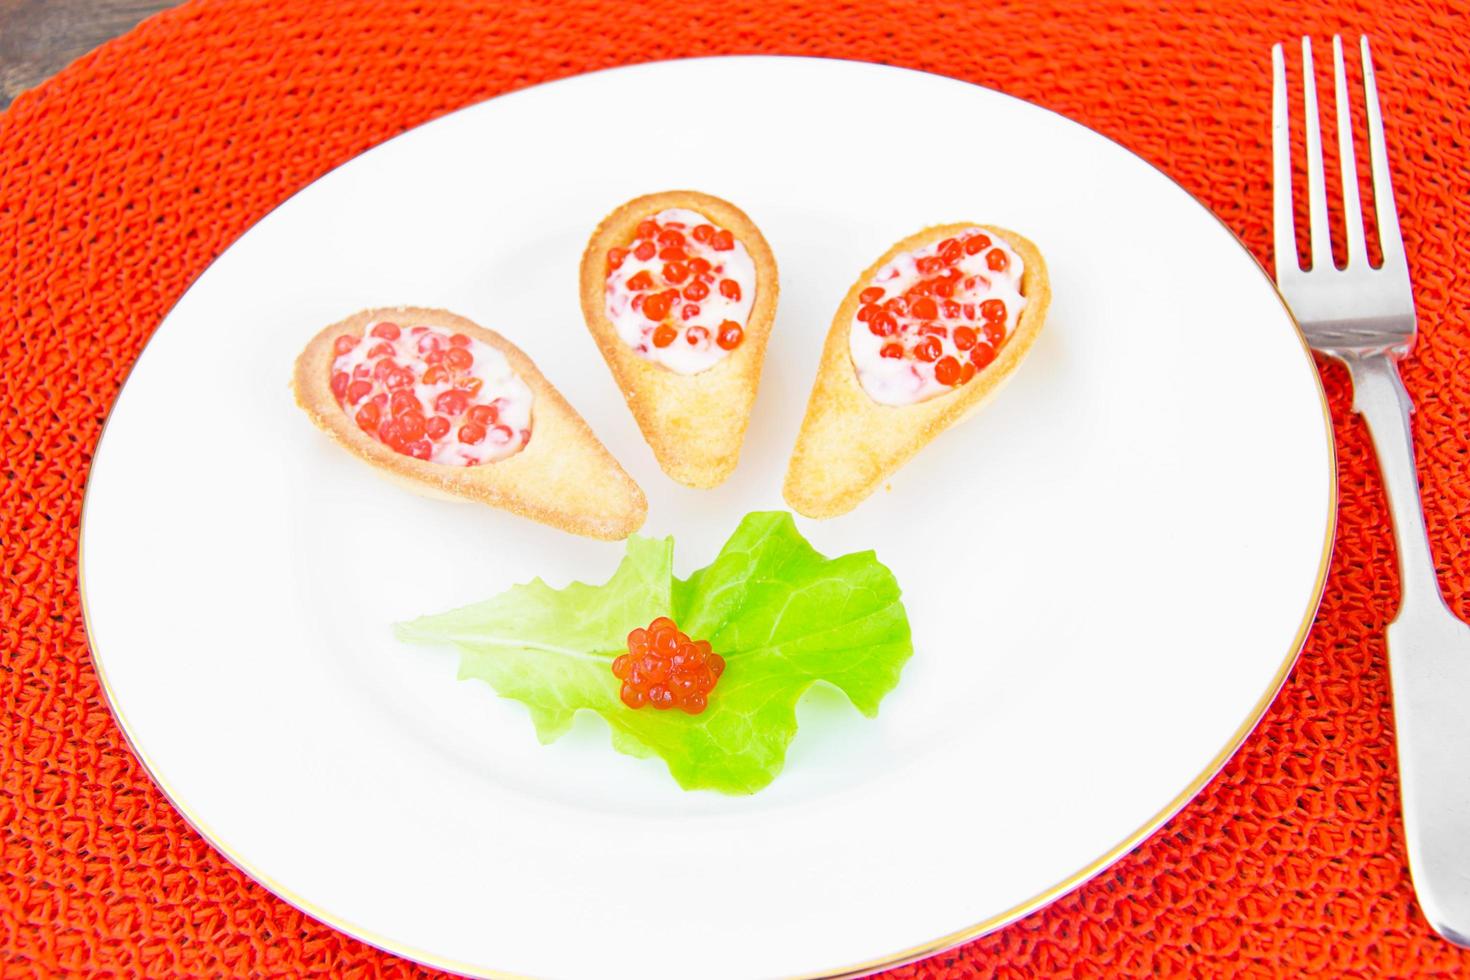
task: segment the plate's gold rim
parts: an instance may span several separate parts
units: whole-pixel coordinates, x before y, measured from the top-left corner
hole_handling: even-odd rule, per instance
[[[1269,273],[1230,226],[1173,177],[1120,142],[1042,106],[1027,102],[1028,106],[1055,115],[1116,145],[1170,181],[1215,220],[1248,256],[1276,296],[1293,327],[1316,385],[1328,448],[1329,500],[1323,548],[1310,601],[1291,644],[1272,680],[1247,717],[1197,777],[1144,824],[1077,872],[1013,907],[973,925],[892,954],[822,972],[790,975],[787,980],[845,980],[914,962],[974,940],[1034,912],[1074,890],[1124,856],[1185,807],[1228,762],[1263,717],[1295,665],[1319,608],[1332,558],[1338,511],[1337,456],[1332,418],[1323,383],[1300,325]],[[89,466],[78,530],[78,591],[89,653],[107,704],[127,744],[155,784],[188,825],[248,877],[301,912],[377,949],[432,967],[488,980],[533,980],[530,976],[457,961],[388,939],[338,917],[287,888],[245,860],[181,802],[135,740],[109,682],[93,637],[86,589],[85,535],[92,471]],[[956,78],[906,68],[853,60],[796,56],[789,60],[838,61],[928,75],[1024,101],[1002,92]],[[92,457],[94,466],[116,404],[153,337],[149,338],[120,386],[104,422]],[[673,61],[724,60],[731,57],[784,58],[789,56],[736,56],[668,60]],[[643,63],[587,73],[597,74],[647,66]]]

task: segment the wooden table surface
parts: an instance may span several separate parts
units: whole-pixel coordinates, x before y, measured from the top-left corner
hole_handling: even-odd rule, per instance
[[[175,4],[178,0],[0,0],[0,109],[6,108],[17,95],[41,82],[81,55],[131,28],[150,15]]]

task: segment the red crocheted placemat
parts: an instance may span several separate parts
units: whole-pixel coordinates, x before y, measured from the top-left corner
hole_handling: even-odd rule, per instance
[[[1414,423],[1427,516],[1445,591],[1461,616],[1470,611],[1470,249],[1470,101],[1466,8],[1418,1],[1320,4],[1310,11],[1274,1],[1172,4],[936,0],[563,2],[243,2],[194,3],[160,16],[87,57],[0,114],[0,387],[4,480],[0,482],[0,686],[5,710],[0,728],[0,965],[13,974],[404,976],[426,972],[315,923],[255,885],[202,842],[164,801],[128,750],[105,705],[86,648],[76,585],[77,536],[84,479],[104,415],[143,342],[189,283],[236,237],[290,193],[372,144],[451,109],[526,85],[616,64],[698,54],[783,53],[867,59],[929,70],[998,88],[1079,119],[1154,161],[1215,210],[1265,260],[1270,236],[1268,44],[1303,34],[1372,34],[1422,337],[1404,375],[1419,408]],[[1341,369],[1323,365],[1340,447],[1341,515],[1327,595],[1303,657],[1274,707],[1240,753],[1192,805],[1117,865],[1048,909],[960,949],[896,971],[896,976],[1365,973],[1380,976],[1470,973],[1470,957],[1435,938],[1414,906],[1401,833],[1383,630],[1398,601],[1391,535],[1372,452]]]

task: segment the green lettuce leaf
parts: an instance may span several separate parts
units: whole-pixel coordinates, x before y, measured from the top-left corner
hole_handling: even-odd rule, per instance
[[[460,679],[483,679],[501,695],[525,703],[541,742],[549,743],[568,731],[578,710],[592,710],[607,720],[615,749],[636,756],[659,755],[682,788],[753,794],[778,776],[797,728],[795,706],[802,693],[820,680],[841,689],[863,715],[874,716],[883,697],[895,687],[913,646],[895,577],[870,551],[828,559],[811,548],[786,512],[758,512],[746,516],[714,561],[682,581],[672,575],[673,541],[630,537],[621,566],[603,586],[575,583],[557,591],[538,579],[478,604],[397,625],[397,637],[410,642],[455,644],[461,652]],[[610,662],[626,650],[627,633],[661,615],[668,615],[691,637],[708,640],[728,664],[702,715],[625,707]]]

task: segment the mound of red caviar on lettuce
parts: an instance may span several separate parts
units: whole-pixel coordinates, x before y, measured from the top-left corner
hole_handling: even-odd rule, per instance
[[[550,743],[568,731],[578,710],[594,711],[608,722],[614,748],[634,756],[659,755],[680,787],[740,794],[760,791],[780,773],[789,743],[796,733],[796,702],[815,682],[840,688],[863,715],[876,716],[881,700],[896,686],[913,646],[896,579],[871,551],[826,559],[801,536],[788,512],[758,512],[746,516],[714,561],[681,581],[673,575],[673,540],[630,537],[622,564],[604,585],[573,583],[559,590],[537,579],[478,604],[397,625],[398,638],[414,643],[451,643],[461,651],[460,679],[482,679],[503,696],[526,704],[541,742]],[[678,624],[668,660],[697,649],[699,672],[681,695],[675,684],[681,665],[640,682],[638,695],[627,693],[631,633]],[[665,706],[647,700],[653,687],[674,688]]]

